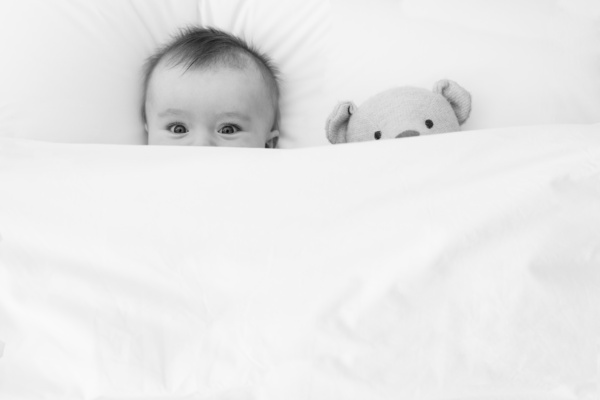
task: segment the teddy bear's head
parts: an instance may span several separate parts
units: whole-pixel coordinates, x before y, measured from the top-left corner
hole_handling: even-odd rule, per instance
[[[359,108],[351,102],[343,102],[338,104],[327,120],[326,129],[328,139],[332,144],[407,137],[459,131],[461,126],[468,118],[471,110],[471,97],[469,93],[455,82],[448,80],[440,80],[434,86],[432,91],[411,87],[397,87],[380,93],[368,99]]]

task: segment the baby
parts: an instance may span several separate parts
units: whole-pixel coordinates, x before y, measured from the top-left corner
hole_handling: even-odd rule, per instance
[[[217,29],[192,27],[186,29],[169,44],[147,60],[145,73],[142,116],[150,145],[174,145],[256,147],[275,148],[279,137],[278,125],[279,113],[278,109],[279,93],[277,71],[270,60],[240,39]]]

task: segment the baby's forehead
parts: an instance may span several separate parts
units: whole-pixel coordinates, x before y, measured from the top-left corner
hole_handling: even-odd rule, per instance
[[[182,77],[188,74],[212,74],[220,71],[229,70],[242,72],[247,74],[250,79],[258,79],[263,78],[265,84],[268,84],[256,62],[246,55],[242,58],[216,60],[209,63],[194,64],[186,63],[176,59],[166,57],[157,64],[149,79],[149,84],[153,81],[156,76],[173,75]]]
[[[256,62],[250,57],[246,55],[239,55],[235,57],[223,57],[210,59],[207,61],[202,61],[182,58],[174,55],[165,55],[157,64],[152,75],[162,71],[177,70],[186,73],[207,73],[224,70],[230,70],[254,72],[259,72],[259,68]]]
[[[254,61],[249,56],[248,61],[244,63],[232,63],[222,62],[205,65],[196,65],[188,66],[184,64],[174,64],[168,60],[162,61],[157,64],[147,84],[147,94],[150,100],[156,94],[163,94],[165,90],[169,91],[173,88],[169,84],[179,84],[179,81],[189,77],[200,75],[215,75],[210,78],[216,81],[227,79],[218,72],[229,71],[240,72],[246,75],[244,82],[255,87],[257,83],[266,93],[270,97],[275,108],[278,109],[278,94],[277,90]]]

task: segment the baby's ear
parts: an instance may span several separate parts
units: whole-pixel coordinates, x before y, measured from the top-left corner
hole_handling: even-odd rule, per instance
[[[471,110],[471,94],[455,82],[450,80],[440,80],[434,84],[433,92],[440,94],[446,98],[452,107],[460,125],[462,125],[469,117]]]
[[[335,108],[329,116],[326,123],[326,132],[328,140],[333,144],[342,143],[347,143],[347,131],[350,118],[357,108],[354,103],[348,101],[346,102],[340,102]]]
[[[269,135],[269,137],[265,144],[265,148],[277,148],[277,145],[279,137],[279,130],[274,129],[276,130],[271,131]]]

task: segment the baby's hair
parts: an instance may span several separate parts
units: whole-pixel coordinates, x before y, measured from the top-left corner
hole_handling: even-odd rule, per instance
[[[142,108],[142,118],[146,124],[146,113],[145,106],[149,82],[156,67],[163,60],[171,66],[184,65],[186,70],[193,68],[207,68],[222,65],[238,68],[245,68],[252,60],[260,71],[271,92],[276,112],[274,130],[278,128],[279,114],[279,74],[278,70],[269,57],[259,51],[240,38],[215,28],[206,28],[193,26],[182,29],[178,35],[169,43],[147,59],[144,72]]]

